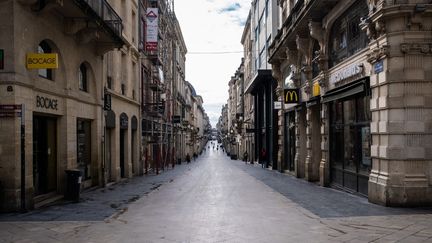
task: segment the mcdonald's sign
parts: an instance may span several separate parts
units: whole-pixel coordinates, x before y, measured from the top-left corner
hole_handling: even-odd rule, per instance
[[[284,103],[287,104],[299,103],[300,93],[299,94],[299,89],[284,89]]]

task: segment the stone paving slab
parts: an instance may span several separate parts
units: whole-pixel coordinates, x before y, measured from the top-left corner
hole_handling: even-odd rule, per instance
[[[205,154],[195,163],[181,167],[183,171],[162,182],[158,188],[133,201],[121,205],[122,210],[104,220],[88,221],[22,221],[0,222],[0,242],[125,242],[299,242],[432,242],[432,214],[427,211],[400,209],[383,213],[373,204],[368,203],[365,198],[328,188],[323,188],[296,178],[229,159],[220,152],[210,151]],[[360,214],[353,205],[341,211],[327,204],[338,204],[341,199],[346,203],[357,204],[361,200]],[[297,195],[296,191],[303,193],[315,193],[319,195]],[[317,203],[308,202],[319,199],[332,201],[328,203],[324,201]],[[327,199],[325,192],[333,195]],[[388,208],[379,206],[383,211]],[[367,211],[369,205],[373,210]],[[355,210],[349,214],[349,209]],[[326,205],[321,208],[320,203]],[[322,210],[331,211],[326,213]]]
[[[368,202],[367,198],[357,195],[331,188],[323,187],[299,178],[272,170],[263,169],[260,165],[245,164],[244,162],[236,160],[231,162],[237,167],[249,174],[281,194],[308,210],[322,218],[335,217],[375,216],[410,214],[432,214],[432,207],[426,208],[404,208],[386,207]]]
[[[157,175],[153,173],[139,177],[125,179],[118,183],[109,186],[105,188],[94,188],[81,193],[79,203],[75,203],[68,201],[60,201],[51,206],[45,207],[25,213],[6,213],[0,214],[0,222],[11,221],[101,221],[127,208],[127,205],[150,193],[151,191],[156,190],[164,183],[171,183],[176,178],[184,173],[193,166],[193,162],[190,164],[175,165],[174,169],[169,168]]]

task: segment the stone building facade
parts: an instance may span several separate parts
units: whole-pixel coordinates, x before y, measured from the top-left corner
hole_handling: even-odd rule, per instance
[[[122,36],[122,20],[106,1],[102,1],[97,4],[86,1],[57,1],[48,2],[20,0],[22,1],[1,1],[0,8],[2,22],[1,26],[0,47],[6,54],[4,70],[0,70],[0,104],[23,105],[20,117],[0,117],[0,137],[1,211],[30,209],[47,198],[53,197],[64,192],[66,169],[79,169],[82,174],[83,185],[87,187],[102,184],[103,173],[101,169],[102,157],[102,144],[100,139],[103,133],[103,75],[103,54],[124,44]],[[26,68],[26,57],[33,53],[44,54],[50,53],[57,54],[58,69],[34,69]],[[99,10],[103,6],[110,15],[112,21],[107,21],[106,17]],[[22,118],[24,128],[24,144],[20,139],[20,128]]]
[[[248,156],[248,160],[252,163],[257,160],[257,155],[255,147],[255,136],[254,127],[255,121],[254,108],[254,97],[252,94],[244,92],[245,88],[249,86],[253,78],[252,73],[253,66],[252,49],[251,22],[251,13],[249,13],[243,32],[241,40],[241,43],[243,46],[244,55],[243,60],[243,89],[242,93],[243,97],[243,118],[241,122],[242,127],[242,131],[243,153],[247,152]]]
[[[191,100],[190,107],[197,107],[186,112],[186,97],[185,64],[186,47],[170,0],[103,0],[99,1],[81,0],[48,1],[36,0],[2,0],[0,4],[1,21],[0,52],[5,54],[4,65],[0,66],[0,211],[28,210],[62,198],[66,190],[67,181],[65,170],[77,170],[81,175],[81,188],[101,186],[128,178],[152,172],[158,173],[170,165],[174,166],[176,160],[184,161],[182,146],[186,141],[186,125],[183,121],[188,117],[195,117],[187,131],[196,131],[205,126],[195,137],[204,136],[209,124],[208,117],[202,108],[203,101],[197,96]],[[146,13],[149,7],[160,14],[159,19],[157,49],[146,50],[146,35],[147,17],[154,18]],[[193,140],[200,147],[204,140]],[[176,122],[176,115],[181,119]],[[198,116],[192,112],[200,112]]]
[[[277,0],[271,0],[267,1],[261,0],[253,0],[251,7],[251,13],[250,28],[252,44],[251,46],[252,70],[252,79],[247,81],[248,85],[244,87],[246,93],[251,94],[254,98],[254,125],[255,153],[260,163],[264,163],[266,167],[278,169],[277,158],[277,142],[276,138],[278,133],[277,118],[277,114],[274,110],[275,93],[277,85],[276,81],[272,75],[272,66],[268,61],[269,54],[268,49],[276,35],[279,18],[277,18],[278,9]]]
[[[279,100],[290,99],[281,91],[290,88],[297,89],[300,99],[295,105],[286,105],[278,114],[280,127],[284,132],[279,134],[279,164],[295,175],[310,181],[318,181],[323,186],[332,186],[368,197],[369,201],[389,206],[407,206],[428,205],[432,204],[432,167],[430,151],[432,138],[429,129],[431,122],[431,110],[427,102],[431,95],[432,54],[431,50],[432,4],[422,0],[392,1],[377,0],[373,1],[356,0],[344,1],[279,1],[281,26],[270,48],[270,61],[273,65],[273,76],[278,80]]]
[[[111,51],[104,55],[104,94],[111,96],[111,109],[105,112],[104,151],[105,151],[104,162],[105,183],[116,182],[123,178],[129,178],[135,175],[141,175],[143,170],[142,163],[139,163],[139,155],[141,141],[138,126],[141,124],[137,121],[140,116],[140,84],[139,80],[140,74],[140,55],[138,47],[139,39],[138,25],[139,11],[139,2],[136,0],[131,1],[110,1],[111,6],[119,14],[122,19],[124,28],[122,37],[125,43],[120,49]]]

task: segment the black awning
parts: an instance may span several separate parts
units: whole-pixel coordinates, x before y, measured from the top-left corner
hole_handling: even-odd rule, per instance
[[[306,102],[306,107],[310,107],[320,103],[320,98],[322,97],[318,96],[314,96],[316,97],[313,97]]]
[[[260,83],[267,80],[273,80],[272,73],[272,71],[268,69],[258,69],[256,73],[252,80],[249,84],[245,89],[245,93],[253,93],[257,86],[258,88],[259,84]]]
[[[107,111],[105,118],[106,125],[105,126],[110,129],[115,128],[115,125],[116,121],[115,123],[116,117],[115,119],[115,114],[112,110],[108,110],[110,111]]]
[[[368,95],[369,93],[369,78],[365,78],[353,83],[351,83],[328,92],[323,96],[322,103],[326,103],[337,100],[345,98],[351,96],[359,94],[364,93],[364,95]]]

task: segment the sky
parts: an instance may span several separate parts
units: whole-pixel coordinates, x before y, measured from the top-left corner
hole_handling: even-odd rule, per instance
[[[210,119],[211,124],[214,129],[221,113],[222,105],[227,103],[228,95],[228,83],[240,64],[243,56],[241,41],[243,30],[251,5],[251,0],[174,0],[174,10],[180,25],[187,49],[186,62],[186,80],[190,82],[194,87],[198,95],[202,95],[204,102],[204,108]]]

